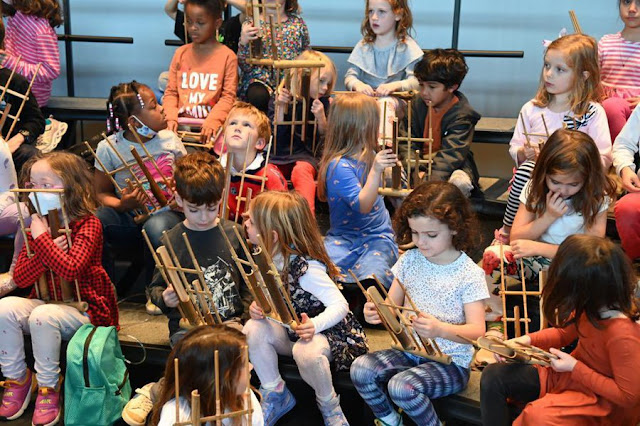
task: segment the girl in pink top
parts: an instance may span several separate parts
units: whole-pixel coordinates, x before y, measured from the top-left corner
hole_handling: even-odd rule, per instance
[[[619,10],[620,18],[624,23],[624,28],[619,33],[604,35],[598,43],[598,50],[601,72],[601,77],[606,99],[603,104],[609,123],[612,142],[617,137],[633,110],[640,100],[640,0],[619,0]]]
[[[37,74],[32,90],[40,108],[48,103],[52,88],[52,83],[60,74],[60,63],[57,36],[53,28],[62,25],[61,9],[57,0],[3,0],[2,9],[3,15],[9,15],[7,23],[4,50],[0,50],[0,55],[4,55],[1,66],[14,70],[30,80]],[[42,64],[38,71],[38,63]]]
[[[201,126],[201,142],[207,143],[223,124],[235,101],[238,77],[237,70],[237,58],[234,52],[217,40],[216,35],[222,21],[222,3],[216,0],[186,0],[185,7],[187,29],[192,42],[177,49],[172,60],[169,71],[169,82],[165,92],[163,104],[169,130],[176,131],[179,123],[189,125]]]

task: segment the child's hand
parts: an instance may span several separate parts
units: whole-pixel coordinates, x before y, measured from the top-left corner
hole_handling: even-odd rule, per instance
[[[41,235],[48,232],[48,226],[45,220],[40,216],[36,214],[31,215],[32,220],[30,228],[33,239],[37,239]]]
[[[418,335],[425,338],[432,338],[439,337],[441,333],[441,329],[442,323],[437,319],[431,315],[426,313],[420,312],[417,317],[412,317],[412,324],[414,328]]]
[[[133,191],[127,187],[122,190],[120,202],[120,208],[123,212],[132,210],[139,207],[143,206],[146,200],[144,190],[137,186]]]
[[[177,133],[178,125],[177,121],[167,121],[167,130],[169,130],[175,133]]]
[[[630,108],[633,109],[640,103],[640,97],[632,97],[626,99],[629,104]]]
[[[575,366],[578,361],[572,356],[559,350],[554,348],[550,348],[549,352],[558,357],[558,359],[551,359],[551,367],[554,371],[559,372],[572,372]]]
[[[164,302],[167,307],[172,308],[176,308],[179,304],[179,299],[176,293],[171,284],[170,283],[164,291],[163,290],[162,297]]]
[[[313,322],[311,321],[306,313],[302,313],[300,318],[301,322],[296,328],[295,331],[296,333],[302,340],[309,341],[312,339],[315,334],[315,327]]]
[[[382,84],[375,89],[375,94],[379,96],[386,96],[393,92],[395,88],[393,83],[385,83],[387,84]]]
[[[370,96],[375,96],[376,92],[374,90],[370,85],[361,82],[357,82],[353,88],[354,91]]]
[[[545,214],[550,216],[555,219],[561,217],[568,212],[569,207],[559,193],[555,193],[550,191],[547,195],[546,200],[546,207]]]
[[[311,111],[314,115],[316,119],[320,120],[325,118],[325,113],[324,104],[318,99],[314,99],[311,106]]]
[[[61,250],[66,253],[66,251],[67,253],[69,248],[67,239],[65,235],[61,235],[56,238],[53,241],[58,247]]]
[[[253,301],[249,307],[249,311],[251,319],[258,320],[260,320],[265,318],[264,313],[262,309],[257,303],[256,301]]]
[[[540,251],[539,250],[538,243],[539,242],[525,239],[519,239],[511,242],[511,251],[515,259],[519,259],[533,256],[538,255]]]
[[[258,38],[259,28],[254,26],[252,21],[246,21],[242,24],[242,28],[240,38],[240,45],[247,45],[249,42]]]
[[[374,170],[378,173],[382,173],[387,167],[391,167],[396,165],[397,161],[398,161],[397,156],[391,149],[383,149],[377,153],[375,157],[373,166]]]
[[[208,144],[215,133],[216,129],[205,124],[204,124],[201,129],[200,138],[200,142],[205,145]]]
[[[522,343],[526,345],[530,345],[531,344],[531,340],[530,336],[526,335],[525,335],[518,337],[505,341],[506,344],[510,344],[511,346],[518,347],[518,343]],[[507,360],[498,354],[494,353],[494,357],[496,361],[501,363],[506,362],[506,361]]]
[[[292,102],[293,98],[290,91],[284,87],[279,90],[278,91],[276,102],[277,102],[284,105],[284,104],[288,104]]]
[[[522,148],[526,160],[535,160],[538,156],[540,151],[539,149],[539,145],[533,143],[531,144],[525,144]]]
[[[621,172],[621,178],[623,187],[629,192],[640,192],[640,179],[636,173],[629,167],[624,167]]]
[[[370,324],[380,324],[381,320],[377,310],[373,302],[366,302],[363,310],[365,321]]]

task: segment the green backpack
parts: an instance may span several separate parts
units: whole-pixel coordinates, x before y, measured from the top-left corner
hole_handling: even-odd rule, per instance
[[[130,398],[131,390],[128,373],[119,342],[116,327],[97,327],[91,324],[85,324],[78,330],[70,341],[67,348],[67,365],[65,379],[65,400],[64,421],[65,425],[111,425],[120,419],[122,410]]]

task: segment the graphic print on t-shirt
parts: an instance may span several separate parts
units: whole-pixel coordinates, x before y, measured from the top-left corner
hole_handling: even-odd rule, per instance
[[[217,308],[221,317],[226,318],[233,314],[241,303],[237,288],[231,274],[231,266],[222,259],[218,257],[217,261],[206,268],[201,266],[206,283],[212,295],[212,300]],[[209,309],[214,313],[214,306],[209,305]]]
[[[219,77],[218,73],[203,73],[195,72],[183,72],[180,79],[181,89],[187,90],[187,102],[182,105],[178,111],[179,116],[184,116],[201,119],[205,119],[210,112],[213,106],[205,104],[205,98],[209,95],[218,91],[219,81]]]

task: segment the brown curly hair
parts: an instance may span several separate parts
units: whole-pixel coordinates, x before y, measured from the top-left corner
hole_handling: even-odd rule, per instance
[[[408,0],[387,0],[391,7],[392,12],[396,15],[401,15],[400,19],[396,24],[396,38],[403,43],[408,35],[409,36],[412,29],[413,22],[411,10],[408,5]],[[367,0],[365,8],[365,16],[361,26],[361,31],[365,43],[372,43],[376,40],[376,35],[373,31],[369,22],[369,0]]]
[[[452,243],[456,250],[467,251],[475,247],[480,243],[479,224],[476,216],[469,201],[456,186],[448,182],[434,181],[421,184],[410,193],[396,212],[393,218],[393,226],[396,236],[396,240],[399,245],[404,245],[412,241],[412,232],[407,219],[419,216],[431,217],[447,225],[450,230],[454,232]]]
[[[12,5],[8,5],[3,2],[3,14],[13,16],[17,10],[26,15],[31,15],[48,20],[51,27],[59,27],[63,22],[62,13],[60,5],[57,0],[13,0]]]

